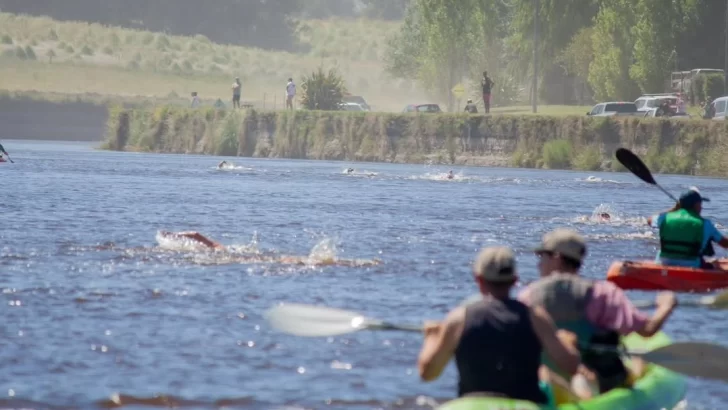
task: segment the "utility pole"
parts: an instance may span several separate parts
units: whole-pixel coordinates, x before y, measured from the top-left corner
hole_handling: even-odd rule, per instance
[[[725,46],[724,51],[725,55],[724,60],[724,91],[723,96],[728,95],[728,0],[726,0],[725,26]]]
[[[534,0],[534,22],[533,61],[533,74],[532,97],[532,112],[537,114],[538,86],[538,60],[539,40],[540,0]]]

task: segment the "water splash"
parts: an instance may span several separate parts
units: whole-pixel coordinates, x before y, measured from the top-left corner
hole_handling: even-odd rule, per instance
[[[205,265],[250,264],[270,264],[303,266],[309,268],[334,265],[338,266],[361,267],[377,265],[382,262],[377,259],[346,259],[338,257],[339,249],[336,239],[322,235],[315,235],[322,238],[313,247],[307,256],[281,254],[277,249],[262,250],[259,246],[259,234],[255,232],[250,242],[245,245],[232,245],[226,246],[221,249],[212,249],[198,242],[182,236],[174,235],[163,235],[160,230],[155,238],[164,251],[184,252],[183,259],[194,264]]]
[[[225,164],[219,165],[215,167],[216,170],[221,171],[234,171],[238,170],[251,171],[255,169],[251,167],[250,167],[235,165],[234,163],[230,162],[226,162]]]
[[[609,204],[600,204],[592,211],[591,215],[586,216],[584,215],[578,216],[571,221],[574,223],[597,224],[603,224],[640,227],[647,227],[647,218],[643,216],[630,216],[619,210],[616,206]]]
[[[426,173],[422,175],[415,175],[408,178],[408,179],[421,180],[444,181],[455,182],[459,182],[473,180],[481,180],[478,178],[465,177],[462,172],[457,173],[453,173],[452,178],[449,178],[449,172]]]
[[[332,238],[324,238],[316,244],[314,246],[311,250],[308,256],[308,261],[316,263],[322,263],[333,262],[337,260],[338,250],[336,241]]]
[[[360,171],[352,168],[348,168],[341,171],[342,174],[350,176],[367,177],[374,177],[379,175],[379,173],[365,170]]]
[[[207,251],[211,250],[209,247],[199,242],[180,235],[168,235],[163,232],[165,231],[157,231],[155,238],[160,248],[170,251],[187,252],[194,252]]]
[[[261,251],[259,247],[259,235],[257,231],[254,231],[253,235],[249,243],[245,245],[239,245],[235,244],[227,246],[228,250],[234,253],[261,254]]]
[[[588,176],[587,178],[583,179],[578,179],[576,180],[580,182],[601,183],[607,183],[620,184],[621,182],[614,180],[604,179],[599,177],[593,176]]]

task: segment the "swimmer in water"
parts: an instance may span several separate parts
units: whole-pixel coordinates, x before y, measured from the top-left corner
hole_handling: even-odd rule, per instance
[[[346,171],[347,174],[350,174],[354,172],[354,169],[352,168],[348,168]]]
[[[610,220],[611,218],[610,214],[606,213],[607,212],[603,212],[599,215],[602,220]]]
[[[447,179],[453,179],[454,177],[453,171],[451,170],[450,170],[447,176]]]
[[[171,239],[179,239],[184,238],[206,246],[211,249],[216,249],[222,250],[226,247],[214,241],[195,231],[177,232],[161,231],[160,233],[163,237]]]
[[[228,165],[227,161],[223,161],[219,163],[218,168],[221,169],[225,166]]]

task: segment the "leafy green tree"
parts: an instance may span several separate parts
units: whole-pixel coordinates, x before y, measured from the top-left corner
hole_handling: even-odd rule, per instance
[[[597,100],[624,99],[633,99],[639,91],[637,85],[629,75],[629,68],[633,62],[632,51],[634,44],[634,39],[630,32],[631,27],[635,26],[635,6],[632,0],[610,0],[604,4],[596,18],[593,35],[595,57],[591,64],[588,78]]]
[[[630,68],[630,77],[639,85],[642,92],[660,92],[664,90],[676,61],[676,54],[675,47],[677,38],[682,35],[685,25],[685,16],[693,14],[693,5],[691,0],[674,0],[668,3],[663,0],[638,0],[635,7],[637,15],[636,23],[631,32],[635,40],[634,49],[634,62]]]

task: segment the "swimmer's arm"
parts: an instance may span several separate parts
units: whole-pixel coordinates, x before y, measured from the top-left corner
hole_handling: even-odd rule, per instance
[[[421,379],[425,381],[432,381],[438,378],[452,357],[453,357],[461,336],[465,317],[465,308],[457,308],[450,313],[442,323],[430,323],[425,326],[425,337],[421,351],[418,360],[418,368]]]
[[[571,375],[576,373],[581,361],[579,352],[575,346],[558,337],[557,329],[553,321],[546,311],[541,307],[533,307],[530,315],[533,328],[541,343],[545,351],[561,370]]]

